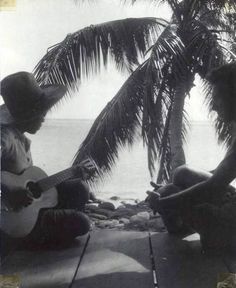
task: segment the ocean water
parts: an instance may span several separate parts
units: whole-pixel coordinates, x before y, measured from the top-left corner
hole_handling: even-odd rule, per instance
[[[67,168],[71,165],[74,156],[79,147],[90,128],[94,120],[51,120],[47,119],[40,131],[35,135],[27,135],[32,141],[32,154],[35,165],[40,167],[50,175]],[[98,197],[104,199],[108,199],[112,196],[118,196],[124,199],[138,199],[143,200],[146,196],[146,191],[151,188],[149,182],[152,180],[149,174],[147,164],[147,153],[143,146],[142,140],[134,145],[131,149],[127,147],[120,150],[119,158],[110,175],[107,175],[103,181],[97,183],[96,187],[92,187]],[[223,147],[218,146],[213,126],[208,122],[192,122],[190,126],[185,149],[187,164],[200,169],[213,170],[222,159],[225,153]]]

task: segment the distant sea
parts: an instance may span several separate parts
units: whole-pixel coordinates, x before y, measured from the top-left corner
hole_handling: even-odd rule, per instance
[[[50,175],[66,168],[70,166],[73,160],[75,154],[90,128],[94,120],[51,120],[47,119],[39,132],[35,135],[27,135],[32,141],[31,148],[34,161],[34,165],[41,167]],[[118,196],[123,199],[136,199],[143,200],[146,195],[146,191],[151,188],[149,182],[156,179],[151,179],[148,171],[147,162],[147,153],[143,145],[142,141],[135,144],[131,149],[127,147],[122,149],[119,154],[119,158],[110,175],[107,175],[103,181],[98,183],[96,187],[92,187],[98,197],[104,199],[108,199],[112,196]],[[214,128],[210,122],[191,122],[186,144],[185,149],[187,164],[194,167],[209,170],[214,169],[223,157],[225,153],[223,148],[217,144]]]

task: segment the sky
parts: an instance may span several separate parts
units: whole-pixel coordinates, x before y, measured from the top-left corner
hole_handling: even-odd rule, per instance
[[[122,5],[121,0],[82,0],[76,5],[74,0],[16,0],[17,4],[16,8],[10,11],[0,11],[0,26],[5,28],[0,30],[0,61],[1,65],[0,76],[1,79],[10,74],[20,71],[27,71],[32,72],[35,66],[38,62],[47,52],[47,48],[63,40],[68,33],[72,33],[92,24],[96,24],[104,22],[132,17],[144,17],[151,16],[164,18],[168,20],[170,16],[169,7],[153,5],[144,1],[139,1],[139,4],[133,5]],[[100,112],[107,103],[114,96],[128,76],[128,74],[122,74],[117,71],[111,62],[107,70],[103,70],[99,75],[84,80],[80,87],[79,91],[73,97],[66,100],[58,107],[48,114],[48,118],[72,119],[76,118],[83,119],[94,119]],[[186,102],[186,109],[191,120],[207,120],[207,112],[203,102],[202,94],[198,85],[198,81],[196,81],[197,86],[191,91],[191,97]]]

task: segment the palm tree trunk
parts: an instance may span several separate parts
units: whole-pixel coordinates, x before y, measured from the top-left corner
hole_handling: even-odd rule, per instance
[[[183,114],[185,98],[186,86],[181,83],[176,90],[171,116],[170,125],[170,136],[171,158],[171,175],[176,168],[184,164],[185,164],[185,154],[183,148],[183,139],[182,135],[183,123]],[[171,178],[170,176],[170,180],[171,182]]]

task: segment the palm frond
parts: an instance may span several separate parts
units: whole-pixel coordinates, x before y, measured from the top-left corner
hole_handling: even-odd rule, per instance
[[[218,67],[226,63],[228,58],[226,53],[223,50],[222,46],[218,41],[216,35],[209,30],[203,23],[198,21],[194,21],[194,27],[193,31],[195,31],[192,35],[188,49],[192,51],[189,53],[193,56],[194,68],[196,73],[200,75],[203,81],[203,92],[205,96],[205,102],[207,105],[210,114],[212,111],[212,88],[210,84],[205,80],[206,75],[213,69]],[[226,144],[224,145],[229,146],[232,140],[232,136],[231,132],[232,128],[230,124],[226,123],[220,118],[216,117],[214,120],[216,132],[218,137],[218,142]]]
[[[224,10],[224,12],[228,11],[234,11],[236,7],[236,4],[234,0],[184,0],[186,1],[182,1],[188,5],[190,5],[194,8],[192,9],[195,10],[198,12],[199,12],[206,9],[215,10],[216,13],[221,10]]]
[[[222,9],[226,12],[230,12],[231,10],[231,12],[236,11],[236,2],[233,0],[208,0],[209,4],[209,6],[210,6],[212,10],[217,9]]]
[[[143,103],[142,134],[144,141],[148,149],[148,165],[151,175],[153,175],[155,168],[155,163],[158,158],[160,159],[161,163],[159,175],[162,175],[158,178],[167,181],[168,180],[170,169],[168,162],[170,159],[170,152],[168,147],[169,143],[166,139],[169,137],[166,131],[167,127],[168,119],[170,116],[173,100],[174,90],[179,83],[186,80],[187,68],[187,63],[184,54],[185,48],[181,40],[176,33],[175,27],[170,26],[162,32],[157,41],[153,46],[151,50],[151,54],[147,62],[147,66],[145,86],[145,91]]]
[[[170,123],[172,107],[172,102],[167,112],[165,124],[163,132],[161,144],[159,152],[160,156],[160,161],[158,173],[157,178],[157,183],[161,183],[165,182],[170,178],[171,164],[171,156],[170,137],[169,133],[170,129]],[[174,98],[173,95],[172,98]]]
[[[145,1],[141,0],[121,0],[121,2],[135,4],[139,2],[141,2],[141,3]],[[151,3],[157,4],[158,2],[162,3],[160,2],[165,2],[165,0],[147,0]]]
[[[232,13],[227,13],[223,16],[226,18],[226,22],[229,26],[230,28],[234,33],[235,36],[236,21],[236,12]]]
[[[236,54],[232,51],[223,45],[219,45],[224,51],[225,49],[226,54],[228,55],[228,59],[230,59],[230,63],[233,59],[235,62],[236,58]]]
[[[224,18],[225,18],[225,12],[224,14],[222,10],[217,11],[210,9],[207,7],[203,9],[201,9],[200,15],[195,19],[197,20],[204,24],[208,27],[210,28],[211,27],[215,29],[219,28],[219,29],[227,31],[228,28]]]
[[[217,134],[219,143],[223,143],[228,148],[229,148],[233,140],[232,129],[232,123],[228,123],[224,122],[221,118],[217,117],[215,121],[215,127]]]
[[[218,66],[223,63],[224,59],[224,54],[217,40],[215,33],[209,30],[208,27],[201,22],[197,20],[193,20],[190,25],[191,25],[191,29],[192,33],[188,39],[188,44],[187,48],[188,54],[188,59],[191,59],[191,64],[194,74],[197,73],[203,78],[214,68]]]
[[[76,89],[77,81],[81,81],[82,76],[88,77],[91,73],[100,71],[101,65],[107,65],[109,57],[113,57],[118,69],[126,69],[131,72],[139,63],[140,54],[142,57],[161,28],[166,26],[166,21],[156,18],[148,17],[146,18],[132,18],[108,22],[98,25],[92,25],[76,32],[72,34],[68,34],[64,40],[48,49],[47,53],[39,62],[35,68],[34,74],[39,82],[44,84],[51,83],[60,83],[65,85],[72,90]]]
[[[98,168],[97,175],[102,177],[105,172],[110,171],[112,166],[118,156],[119,147],[127,144],[132,145],[137,135],[137,130],[141,125],[140,114],[143,106],[144,76],[146,72],[147,63],[145,63],[137,68],[131,75],[123,85],[113,99],[109,102],[96,119],[89,132],[75,156],[74,163],[75,164],[80,162],[88,157],[94,160]]]
[[[144,141],[148,148],[149,162],[150,173],[154,172],[155,160],[160,157],[159,150],[163,143],[162,138],[168,110],[172,101],[169,85],[171,88],[183,74],[178,72],[183,65],[184,59],[180,57],[183,47],[181,41],[174,32],[173,28],[170,28],[162,33],[157,42],[152,46],[150,58],[132,74],[111,101],[102,111],[95,121],[89,133],[76,154],[74,163],[79,162],[88,157],[92,158],[96,163],[99,168],[98,175],[102,176],[104,172],[109,171],[117,158],[119,147],[127,144],[132,144],[137,132],[137,128],[142,126],[142,134]],[[166,166],[165,173],[168,178],[167,171],[170,167]]]
[[[150,3],[157,4],[157,5],[161,4],[168,3],[168,0],[148,0]],[[140,2],[142,3],[145,1],[143,0],[121,0],[122,2],[127,3],[135,4]],[[172,0],[169,0],[170,1]]]

